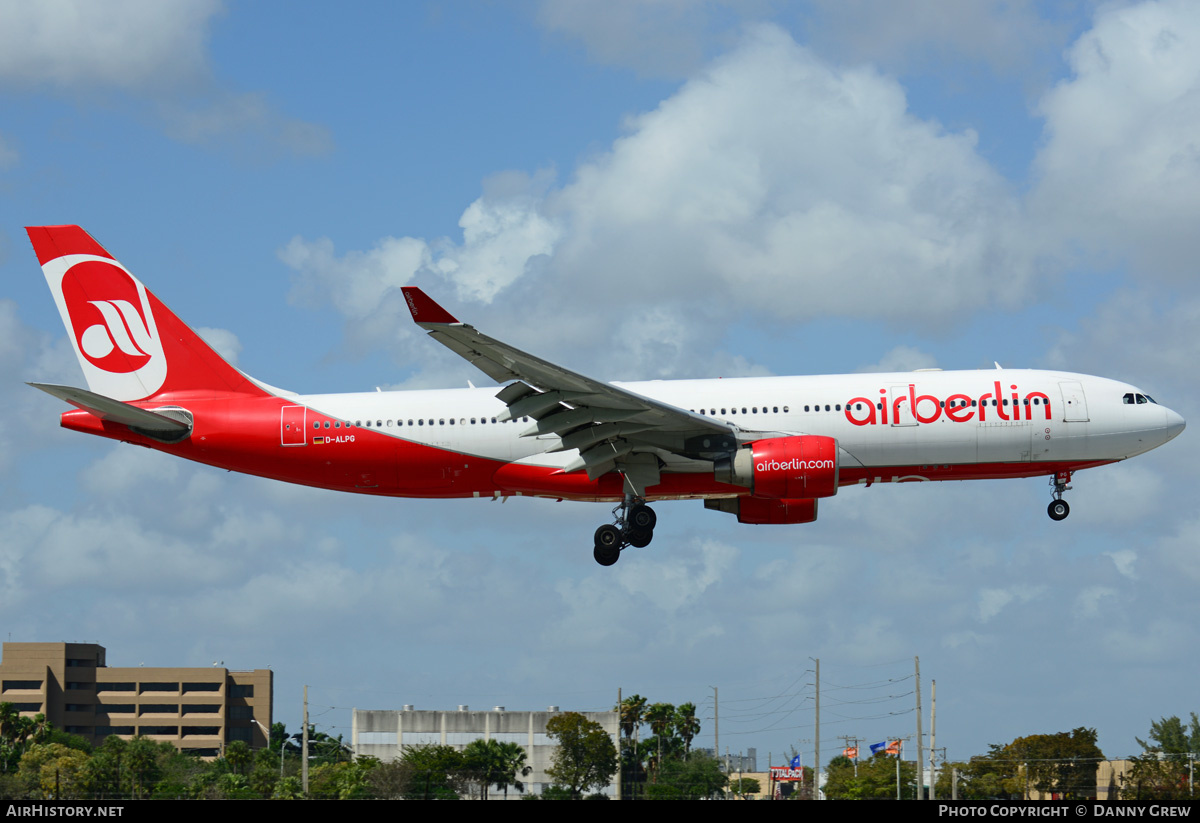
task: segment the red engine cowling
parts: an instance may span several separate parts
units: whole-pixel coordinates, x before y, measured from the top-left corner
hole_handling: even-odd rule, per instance
[[[775,500],[756,497],[742,497],[710,500],[705,501],[705,507],[735,514],[741,524],[797,524],[813,522],[817,519],[817,511],[818,501],[814,499],[789,499]]]
[[[739,449],[732,458],[717,462],[714,476],[720,481],[749,488],[755,497],[763,498],[797,500],[833,496],[837,492],[839,468],[837,443],[834,438],[814,435],[801,435],[755,441],[750,448]]]

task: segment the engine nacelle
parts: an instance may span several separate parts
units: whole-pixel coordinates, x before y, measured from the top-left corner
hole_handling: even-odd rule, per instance
[[[831,437],[814,435],[800,435],[755,441],[747,448],[740,449],[731,457],[716,462],[714,476],[718,481],[749,488],[755,497],[763,498],[799,500],[832,496],[837,493],[839,466],[837,441]]]
[[[743,497],[739,498],[711,499],[705,501],[706,508],[732,513],[736,515],[739,523],[750,524],[797,524],[813,522],[817,519],[818,500],[812,499],[786,499],[776,500],[757,497]]]

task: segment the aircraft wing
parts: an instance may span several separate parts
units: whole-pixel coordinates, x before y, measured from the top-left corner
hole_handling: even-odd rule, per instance
[[[438,341],[505,386],[496,396],[508,407],[501,420],[529,417],[536,421],[521,436],[557,435],[562,441],[553,451],[580,450],[580,456],[563,471],[586,469],[592,480],[612,470],[654,482],[634,483],[639,486],[655,485],[662,462],[672,458],[711,461],[737,448],[739,428],[586,376],[549,362],[494,339],[459,321],[417,287],[402,287],[415,322]]]

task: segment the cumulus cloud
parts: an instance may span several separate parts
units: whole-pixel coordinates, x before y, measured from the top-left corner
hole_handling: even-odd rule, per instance
[[[459,298],[491,302],[499,292],[510,286],[523,275],[534,259],[552,252],[560,230],[539,212],[538,203],[532,196],[520,193],[513,196],[486,196],[478,199],[467,208],[458,223],[463,232],[462,246],[449,246],[436,262],[435,270],[456,284]]]
[[[109,87],[144,90],[198,81],[207,71],[206,43],[211,19],[222,9],[218,0],[184,0],[164,4],[151,0],[118,0],[101,4],[78,0],[47,0],[35,3],[7,0],[1,5],[4,24],[0,29],[0,82],[13,86],[49,86],[72,91]]]
[[[1036,252],[1023,242],[1021,205],[998,174],[975,152],[975,137],[913,116],[899,83],[869,68],[842,68],[827,64],[772,25],[749,30],[739,45],[652,110],[628,119],[625,137],[580,166],[565,185],[548,189],[544,173],[486,193],[462,213],[462,241],[385,238],[375,251],[334,256],[328,241],[293,241],[280,257],[302,274],[298,292],[326,295],[362,334],[365,327],[379,328],[378,345],[393,340],[396,317],[374,324],[388,304],[380,297],[414,277],[443,277],[455,285],[460,299],[485,302],[544,319],[537,338],[550,348],[586,347],[584,341],[611,339],[622,348],[623,375],[656,376],[711,373],[713,331],[738,317],[789,322],[833,315],[879,318],[905,323],[942,320],[985,307],[1020,303],[1035,271]],[[409,249],[408,257],[385,264],[385,249]]]
[[[658,301],[686,288],[693,304],[701,300],[788,320],[839,314],[916,318],[940,317],[1022,295],[1033,269],[1031,260],[1011,239],[1019,224],[1019,208],[998,175],[976,154],[974,134],[954,134],[910,114],[900,85],[868,68],[840,69],[823,62],[776,27],[756,27],[737,48],[652,111],[630,120],[629,131],[606,155],[584,166],[555,202],[569,224],[555,261],[563,270],[604,279],[616,293],[634,293]]]
[[[249,139],[298,155],[323,154],[332,148],[332,138],[325,127],[286,116],[275,109],[261,94],[236,92],[221,88],[213,78],[208,51],[209,30],[222,10],[220,0],[181,0],[165,3],[148,0],[119,0],[96,4],[83,0],[49,0],[33,3],[5,0],[0,6],[0,85],[18,89],[47,89],[85,101],[96,91],[116,91],[150,104],[169,136],[185,142],[203,144]],[[16,155],[0,142],[0,169]]]
[[[1195,136],[1200,127],[1200,6],[1181,0],[1166,0],[1126,6],[1111,5],[1098,12],[1092,29],[1079,38],[1067,54],[1072,75],[1045,95],[1038,106],[1045,121],[1046,141],[1035,162],[1039,180],[1031,203],[1039,224],[1077,242],[1083,250],[1115,260],[1128,259],[1142,276],[1175,283],[1191,280],[1200,247],[1193,225],[1200,208],[1200,151]]]

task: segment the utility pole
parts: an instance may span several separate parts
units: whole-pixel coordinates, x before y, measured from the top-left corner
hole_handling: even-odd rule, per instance
[[[820,752],[820,662],[818,658],[812,658],[815,663],[815,749],[813,780],[813,800],[821,799],[819,787],[819,777],[821,765]]]
[[[302,787],[306,798],[309,790],[309,751],[308,747],[309,735],[308,701],[307,694],[308,688],[305,684],[303,692],[303,718],[302,741]]]
[[[916,744],[917,748],[916,757],[916,799],[924,799],[923,773],[922,724],[922,711],[920,685],[920,677],[919,656],[914,656],[916,687]]]
[[[719,733],[719,688],[713,685],[714,697],[714,755],[720,763]]]
[[[618,687],[618,698],[616,706],[618,717],[618,766],[616,792],[616,800],[623,800],[622,790],[624,767],[624,751],[620,749],[623,713],[623,691],[621,687]]]
[[[936,800],[935,755],[936,719],[936,680],[931,678],[931,710],[930,733],[929,762],[930,787],[929,800]]]

